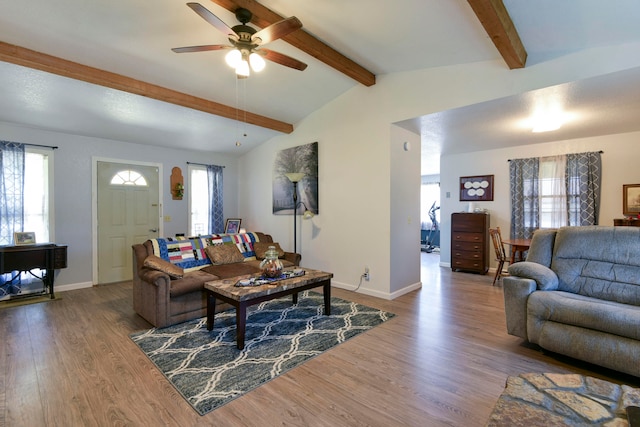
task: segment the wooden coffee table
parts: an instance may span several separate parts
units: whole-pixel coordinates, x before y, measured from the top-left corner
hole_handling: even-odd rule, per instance
[[[324,299],[324,315],[330,315],[331,279],[334,274],[311,269],[304,268],[305,274],[271,283],[255,286],[236,287],[235,285],[239,280],[260,276],[258,275],[247,275],[213,281],[205,282],[204,287],[207,293],[207,330],[213,330],[216,300],[219,299],[230,304],[235,307],[237,329],[236,338],[238,350],[244,348],[246,324],[246,310],[248,306],[271,300],[288,295],[293,295],[293,304],[297,304],[298,292],[322,286]]]

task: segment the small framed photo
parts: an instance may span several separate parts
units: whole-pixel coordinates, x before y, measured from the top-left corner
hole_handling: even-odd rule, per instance
[[[493,193],[494,175],[486,175],[482,176],[474,176],[460,177],[460,201],[493,201],[494,199]]]
[[[623,215],[637,217],[640,213],[640,184],[630,184],[626,185],[623,185]]]
[[[17,245],[26,245],[35,244],[36,242],[35,232],[14,232],[14,244]]]
[[[239,233],[241,223],[241,219],[237,218],[230,218],[226,220],[225,229],[224,233],[235,234]]]

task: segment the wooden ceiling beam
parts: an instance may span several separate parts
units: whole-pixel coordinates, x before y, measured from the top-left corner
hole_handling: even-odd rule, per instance
[[[468,2],[494,44],[510,69],[524,68],[526,63],[527,53],[521,41],[518,33],[504,5],[502,0],[468,0]]]
[[[288,134],[293,132],[293,125],[291,124],[241,110],[229,106],[193,96],[124,76],[63,59],[0,41],[0,60],[11,63],[110,88],[201,111],[234,120],[243,116],[243,121],[250,124]]]
[[[352,60],[343,55],[305,31],[301,29],[281,38],[283,40],[360,83],[366,86],[371,86],[375,84],[376,78],[374,74]],[[251,11],[253,15],[251,22],[260,28],[264,28],[285,18],[279,15],[268,8],[253,0],[210,0],[214,3],[232,12],[234,12],[241,7]]]

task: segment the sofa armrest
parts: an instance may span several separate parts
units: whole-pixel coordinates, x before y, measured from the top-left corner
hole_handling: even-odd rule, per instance
[[[171,277],[166,273],[150,268],[144,267],[139,270],[138,274],[141,280],[145,281],[158,287],[170,287]]]
[[[135,257],[134,260],[133,295],[133,303],[134,311],[150,323],[156,326],[168,326],[170,314],[168,311],[170,296],[171,278],[165,273],[145,267],[139,268],[135,268]]]
[[[509,276],[503,278],[503,286],[504,300],[507,328],[507,332],[511,335],[517,336],[527,340],[527,301],[530,294],[538,289],[536,282],[532,279]]]
[[[297,253],[285,252],[284,257],[284,259],[292,263],[296,266],[299,266],[300,264],[301,259],[301,255]]]

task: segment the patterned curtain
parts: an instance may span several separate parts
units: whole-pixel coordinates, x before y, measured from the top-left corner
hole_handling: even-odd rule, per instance
[[[223,199],[223,166],[209,165],[207,167],[208,186],[210,207],[209,228],[209,234],[216,234],[224,232]]]
[[[13,232],[18,231],[23,231],[24,217],[24,190],[25,146],[22,144],[4,141],[0,141],[0,245],[9,245],[13,244]],[[0,297],[4,298],[17,293],[21,291],[19,274],[8,273],[0,276]]]
[[[569,213],[568,224],[572,226],[597,225],[600,205],[601,181],[601,156],[600,152],[587,152],[567,155],[565,180],[567,197],[567,209]]]
[[[515,159],[510,161],[511,222],[510,238],[523,238],[528,239],[532,237],[533,231],[539,228],[539,216],[540,206],[538,181],[539,171],[539,159],[535,158],[527,159]]]
[[[24,219],[24,197],[23,193],[24,181],[25,155],[25,146],[22,144],[4,141],[0,141],[0,245],[9,245],[13,243],[13,233],[16,231],[22,231]]]

